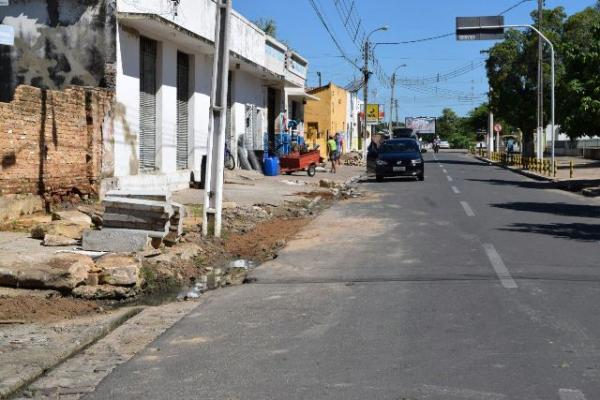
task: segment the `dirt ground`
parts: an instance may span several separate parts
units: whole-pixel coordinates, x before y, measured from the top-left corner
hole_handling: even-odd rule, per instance
[[[230,236],[225,243],[225,250],[234,257],[251,260],[257,262],[263,262],[274,258],[278,250],[285,246],[286,242],[301,230],[311,220],[306,218],[282,219],[279,218],[258,224],[253,231],[243,234],[235,234]]]
[[[7,296],[5,297],[0,297],[0,327],[3,323],[12,322],[20,323],[39,322],[52,322],[71,319],[78,317],[104,312],[104,308],[93,302],[70,298],[54,297],[46,298],[35,296],[25,296],[11,297]]]

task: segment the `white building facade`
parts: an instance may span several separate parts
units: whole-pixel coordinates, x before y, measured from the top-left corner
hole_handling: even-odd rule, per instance
[[[206,154],[209,124],[209,113],[214,47],[216,4],[214,0],[117,0],[117,40],[114,132],[105,145],[114,158],[114,177],[109,179],[108,186],[128,189],[168,188],[172,190],[188,187],[191,179],[201,181],[203,171],[203,158]],[[308,65],[305,59],[265,33],[234,10],[230,28],[230,69],[227,120],[227,143],[232,153],[243,158],[249,153],[260,156],[287,119],[302,120],[306,95],[304,89]]]
[[[345,151],[359,150],[360,119],[360,115],[362,111],[363,100],[359,99],[357,91],[347,91],[347,116],[346,147]]]

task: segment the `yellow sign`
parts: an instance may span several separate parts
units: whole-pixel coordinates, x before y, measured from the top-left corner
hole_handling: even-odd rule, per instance
[[[370,123],[378,123],[380,119],[379,106],[379,104],[368,104],[366,114],[367,112],[367,122]]]

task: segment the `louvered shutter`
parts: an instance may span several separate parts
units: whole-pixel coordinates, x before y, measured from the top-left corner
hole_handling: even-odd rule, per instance
[[[177,148],[177,169],[188,169],[188,138],[189,126],[188,122],[189,78],[189,56],[178,51],[177,62]]]
[[[156,72],[157,46],[155,41],[142,37],[140,40],[140,111],[139,116],[140,120],[139,143],[139,164],[140,170],[145,171],[154,170],[156,166],[155,160],[156,146]]]

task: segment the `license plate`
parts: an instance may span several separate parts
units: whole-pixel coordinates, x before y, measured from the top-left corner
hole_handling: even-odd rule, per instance
[[[398,167],[393,167],[393,171],[396,172],[404,172],[406,171],[406,167],[402,166],[396,166]]]

